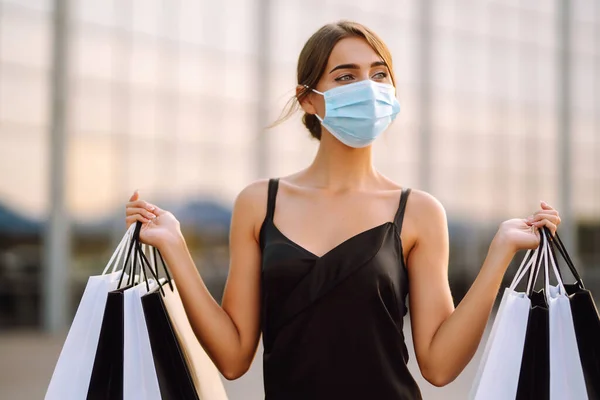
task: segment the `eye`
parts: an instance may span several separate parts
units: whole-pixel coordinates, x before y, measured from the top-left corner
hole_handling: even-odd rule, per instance
[[[347,75],[343,75],[335,79],[335,81],[341,81],[339,82],[348,81],[354,78],[353,77],[353,76],[349,74],[345,74]]]
[[[389,75],[385,72],[379,72],[372,76],[373,80],[374,79],[382,80],[387,78],[388,76]]]

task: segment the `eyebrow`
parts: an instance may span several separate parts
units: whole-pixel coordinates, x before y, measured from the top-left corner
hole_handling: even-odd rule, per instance
[[[329,72],[330,74],[337,70],[344,69],[360,69],[359,65],[355,64],[342,64],[335,67]],[[388,65],[383,61],[376,61],[378,62],[373,62],[370,67],[373,68],[379,66],[384,66],[389,69]]]

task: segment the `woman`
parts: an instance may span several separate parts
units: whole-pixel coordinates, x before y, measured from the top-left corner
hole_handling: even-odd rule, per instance
[[[406,366],[408,357],[402,330],[408,294],[415,352],[422,375],[432,384],[442,387],[455,379],[475,354],[507,266],[518,250],[538,247],[540,227],[547,226],[554,235],[560,220],[557,210],[542,202],[540,209],[527,219],[511,219],[500,224],[477,279],[455,310],[447,278],[449,243],[444,207],[430,194],[398,185],[373,169],[371,143],[399,114],[391,56],[385,44],[367,28],[359,24],[345,21],[324,26],[309,39],[299,57],[297,93],[294,99],[304,112],[303,122],[313,137],[320,140],[319,150],[310,167],[284,178],[254,182],[243,190],[235,200],[230,237],[231,259],[230,270],[221,307],[209,294],[191,258],[174,215],[139,199],[136,191],[127,205],[127,224],[142,221],[141,241],[159,248],[171,268],[188,316],[199,340],[226,379],[237,379],[250,368],[262,330],[264,346],[264,385],[267,399],[421,399],[420,391]]]

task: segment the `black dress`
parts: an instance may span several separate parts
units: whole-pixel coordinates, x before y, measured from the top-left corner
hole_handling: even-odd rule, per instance
[[[403,260],[400,232],[405,208],[410,189],[403,189],[398,211],[394,220],[362,232],[345,241],[320,257],[303,248],[283,235],[273,223],[278,181],[272,178],[269,183],[267,214],[260,231],[260,243],[262,251],[262,327],[264,350],[264,383],[266,400],[358,399],[407,400],[421,399],[419,388],[407,368],[408,354],[403,335],[403,317],[407,311],[405,303],[408,290],[408,275]]]

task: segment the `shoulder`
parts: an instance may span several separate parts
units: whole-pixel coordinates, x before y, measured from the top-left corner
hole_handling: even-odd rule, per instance
[[[388,189],[395,190],[409,190],[410,192],[407,199],[405,215],[405,219],[408,217],[420,221],[420,223],[429,222],[441,217],[445,218],[445,210],[441,202],[431,194],[425,191],[398,184],[390,179],[384,176],[384,182],[388,185]]]
[[[261,200],[266,200],[268,193],[268,189],[269,179],[261,179],[251,183],[242,189],[236,198],[236,204],[252,204],[257,202]]]
[[[240,191],[235,200],[233,212],[233,218],[237,220],[243,220],[246,225],[252,225],[256,235],[266,215],[269,179],[262,179],[253,182]]]
[[[416,189],[411,189],[407,202],[407,210],[410,206],[410,213],[420,220],[430,221],[430,220],[446,216],[444,207],[440,201],[430,193]]]
[[[439,200],[431,194],[422,190],[412,189],[407,202],[404,221],[407,226],[407,233],[413,244],[417,244],[421,240],[429,239],[433,237],[443,237],[447,235],[447,218],[445,208]]]

